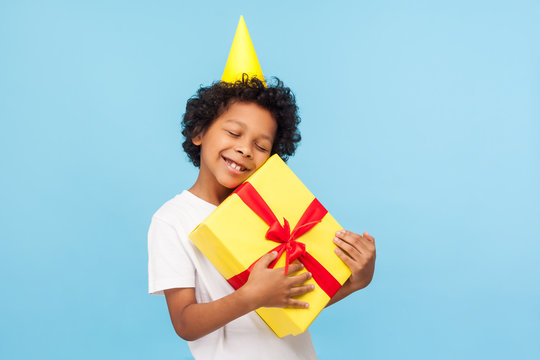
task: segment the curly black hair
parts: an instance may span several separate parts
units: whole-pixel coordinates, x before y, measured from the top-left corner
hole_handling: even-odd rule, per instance
[[[277,123],[277,132],[270,155],[277,153],[285,162],[294,153],[301,137],[298,127],[300,122],[295,97],[290,88],[284,86],[282,81],[274,77],[275,83],[266,85],[260,80],[255,77],[249,78],[245,73],[242,78],[234,83],[216,82],[207,87],[201,87],[196,94],[187,101],[186,110],[182,122],[182,133],[185,138],[183,148],[191,161],[196,167],[200,167],[200,147],[193,144],[192,139],[199,134],[207,129],[213,122],[217,118],[233,104],[239,102],[254,103],[269,111]]]

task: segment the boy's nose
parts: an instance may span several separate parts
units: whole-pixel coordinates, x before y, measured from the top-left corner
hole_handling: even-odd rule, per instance
[[[246,144],[240,143],[236,145],[236,151],[243,155],[245,157],[251,158],[253,156],[252,152],[251,147]]]
[[[249,149],[248,147],[240,147],[240,146],[236,148],[236,151],[243,155],[244,156],[250,158],[252,157],[252,153]]]

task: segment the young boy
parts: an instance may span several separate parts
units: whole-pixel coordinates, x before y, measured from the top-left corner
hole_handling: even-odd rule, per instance
[[[254,311],[260,307],[283,307],[306,308],[310,305],[294,298],[314,289],[304,282],[312,275],[306,272],[298,274],[302,264],[294,263],[289,266],[288,274],[284,274],[284,269],[269,269],[268,265],[277,257],[275,252],[265,255],[255,264],[246,283],[235,291],[211,263],[188,238],[188,234],[228,196],[272,155],[277,154],[285,160],[294,153],[300,138],[298,127],[300,121],[294,96],[278,79],[274,85],[266,85],[244,22],[241,18],[222,80],[208,87],[200,88],[196,96],[188,100],[183,120],[184,149],[192,163],[200,169],[195,185],[165,203],[153,216],[148,235],[149,268],[149,293],[165,295],[172,323],[177,334],[187,341],[195,359],[280,359],[316,359],[316,354],[308,331],[298,335],[278,338]],[[368,285],[373,277],[375,258],[374,238],[366,232],[362,236],[342,229],[332,240],[337,246],[336,253],[351,270],[351,276],[329,302],[331,304]]]
[[[303,265],[295,263],[289,267],[289,277],[284,274],[283,269],[267,269],[276,254],[266,254],[254,267],[246,284],[236,292],[188,238],[188,234],[230,194],[275,152],[285,159],[293,154],[300,137],[298,130],[299,119],[293,93],[278,80],[276,85],[266,87],[258,78],[244,79],[233,84],[221,82],[199,90],[197,96],[189,100],[183,122],[184,148],[193,164],[201,169],[195,184],[163,205],[154,215],[149,231],[149,293],[165,295],[172,323],[177,334],[187,341],[195,359],[316,359],[309,332],[279,339],[253,310],[262,307],[287,307],[305,308],[309,305],[294,298],[312,290],[312,285],[302,285],[309,277],[309,273],[294,275]],[[374,238],[367,233],[363,236],[342,230],[332,240],[337,246],[336,253],[351,269],[352,275],[331,300],[331,304],[368,285],[373,276],[375,257]]]

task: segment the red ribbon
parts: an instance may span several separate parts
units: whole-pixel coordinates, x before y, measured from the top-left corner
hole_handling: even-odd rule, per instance
[[[280,223],[275,215],[267,204],[250,182],[245,182],[234,191],[248,207],[264,221],[269,227],[265,237],[266,239],[277,242],[281,244],[268,252],[277,251],[278,255],[274,261],[268,267],[273,268],[282,254],[285,253],[285,273],[287,273],[289,265],[297,259],[304,264],[307,271],[311,272],[313,278],[322,290],[331,298],[339,289],[341,285],[314,257],[307,252],[305,244],[294,240],[297,239],[317,224],[321,222],[327,211],[317,199],[314,199],[307,208],[291,233],[288,221],[284,217],[284,226]],[[244,271],[234,276],[227,280],[236,290],[247,282],[249,275],[257,260]]]

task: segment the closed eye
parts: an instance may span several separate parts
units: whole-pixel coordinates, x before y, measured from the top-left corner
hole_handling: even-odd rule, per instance
[[[258,149],[265,152],[269,151],[267,149],[262,147],[258,145],[256,145]]]
[[[240,135],[235,133],[234,132],[228,131],[227,131],[231,136],[237,137]]]

